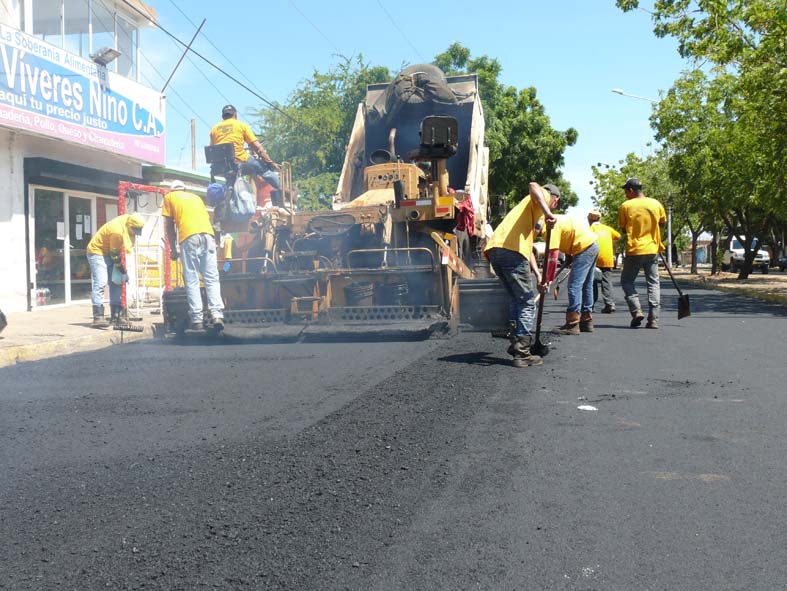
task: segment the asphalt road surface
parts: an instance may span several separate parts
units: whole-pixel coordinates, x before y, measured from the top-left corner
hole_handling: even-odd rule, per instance
[[[0,370],[0,590],[166,589],[407,590],[787,590],[787,510],[785,309],[726,294],[691,289],[692,317],[676,320],[676,293],[663,282],[661,330],[629,329],[627,314],[596,315],[596,333],[555,338],[544,367],[513,369],[504,351],[507,343],[481,334],[463,334],[449,340],[396,343],[193,345],[147,342]],[[564,303],[549,300],[546,325],[560,324]]]

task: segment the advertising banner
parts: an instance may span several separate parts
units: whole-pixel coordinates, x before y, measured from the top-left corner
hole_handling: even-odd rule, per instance
[[[119,154],[141,161],[165,165],[165,105],[163,95],[100,66],[10,27],[0,25],[0,126],[25,130],[85,146]]]

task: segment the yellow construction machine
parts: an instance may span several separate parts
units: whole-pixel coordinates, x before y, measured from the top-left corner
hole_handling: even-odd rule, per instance
[[[460,324],[480,331],[505,327],[506,299],[495,278],[489,278],[479,252],[488,223],[487,168],[488,150],[484,144],[484,122],[476,75],[448,76],[431,64],[407,67],[390,83],[369,85],[365,102],[359,104],[332,210],[299,212],[288,165],[282,167],[282,199],[277,204],[258,208],[257,213],[240,228],[222,227],[223,234],[235,229],[232,256],[219,261],[227,334],[247,334],[269,339],[369,337],[420,337],[454,332]],[[469,248],[460,258],[454,233],[458,206],[463,200],[473,204]],[[165,313],[168,328],[176,332],[186,327],[184,306],[171,303]]]

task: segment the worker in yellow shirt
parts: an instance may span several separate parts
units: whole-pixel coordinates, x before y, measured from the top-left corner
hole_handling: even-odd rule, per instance
[[[223,303],[221,298],[216,246],[212,224],[203,200],[199,196],[185,190],[185,185],[180,181],[173,181],[170,186],[172,190],[165,195],[162,208],[166,232],[169,242],[171,260],[181,258],[190,318],[190,329],[194,331],[204,330],[203,313],[203,304],[200,289],[200,274],[205,287],[212,328],[218,330],[223,329]]]
[[[611,274],[614,267],[614,255],[613,242],[619,240],[621,235],[618,231],[611,227],[600,222],[601,215],[599,211],[594,210],[588,213],[588,221],[590,225],[590,229],[598,236],[599,252],[596,267],[601,271],[601,299],[603,300],[604,306],[600,313],[608,314],[615,312],[616,307],[612,290]],[[597,300],[596,293],[594,290],[594,300]]]
[[[621,274],[621,284],[632,319],[630,324],[631,328],[638,328],[645,317],[643,313],[635,286],[635,281],[640,269],[644,270],[647,288],[649,310],[646,328],[658,329],[660,302],[660,282],[658,270],[659,253],[664,250],[660,226],[666,222],[666,214],[663,206],[658,200],[647,197],[643,194],[641,181],[637,178],[629,178],[623,186],[627,200],[619,208],[619,225],[627,236],[626,253]]]
[[[109,284],[111,318],[112,322],[118,321],[122,312],[121,295],[122,278],[120,282],[112,281],[114,271],[117,270],[122,277],[127,273],[122,264],[121,250],[131,253],[135,238],[141,234],[145,221],[139,213],[121,215],[101,226],[90,241],[86,249],[88,262],[91,270],[92,292],[91,296],[94,328],[109,326],[105,318],[104,303],[104,288]]]
[[[594,331],[592,318],[593,300],[593,285],[594,271],[599,251],[598,238],[583,219],[576,219],[567,215],[558,215],[557,220],[551,232],[549,250],[558,249],[571,258],[569,275],[567,281],[568,305],[566,312],[565,324],[556,329],[557,333],[570,335]],[[544,293],[547,287],[543,283],[540,289]]]
[[[272,160],[251,129],[249,125],[238,120],[236,108],[232,105],[225,105],[222,110],[222,121],[213,126],[210,132],[210,139],[211,145],[229,143],[234,146],[235,157],[236,163],[240,164],[240,175],[249,175],[260,176],[277,190],[281,189],[278,171],[281,167]],[[246,143],[267,167],[263,166],[256,158],[250,158],[245,148]]]
[[[507,351],[513,358],[514,367],[525,367],[544,364],[541,357],[530,353],[535,296],[531,278],[531,272],[535,275],[537,283],[540,283],[540,274],[533,250],[533,239],[546,218],[547,223],[554,223],[556,217],[551,210],[559,206],[560,192],[557,186],[550,184],[542,186],[532,181],[529,186],[529,194],[505,216],[486,243],[484,254],[509,295],[509,321],[515,325],[514,334],[510,336],[511,344]]]

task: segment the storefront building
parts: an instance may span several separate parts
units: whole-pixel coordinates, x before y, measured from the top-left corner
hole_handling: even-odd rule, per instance
[[[143,164],[163,165],[165,160],[165,106],[162,94],[135,81],[139,76],[139,28],[150,24],[143,14],[155,18],[154,11],[138,0],[128,3],[109,0],[4,0],[0,5],[0,308],[6,311],[30,310],[40,306],[63,305],[89,300],[91,285],[85,250],[94,233],[124,206],[127,212],[137,211],[157,221],[160,203],[154,198],[134,197],[118,203],[118,181],[142,182]],[[141,240],[155,243],[161,230],[152,222]]]

